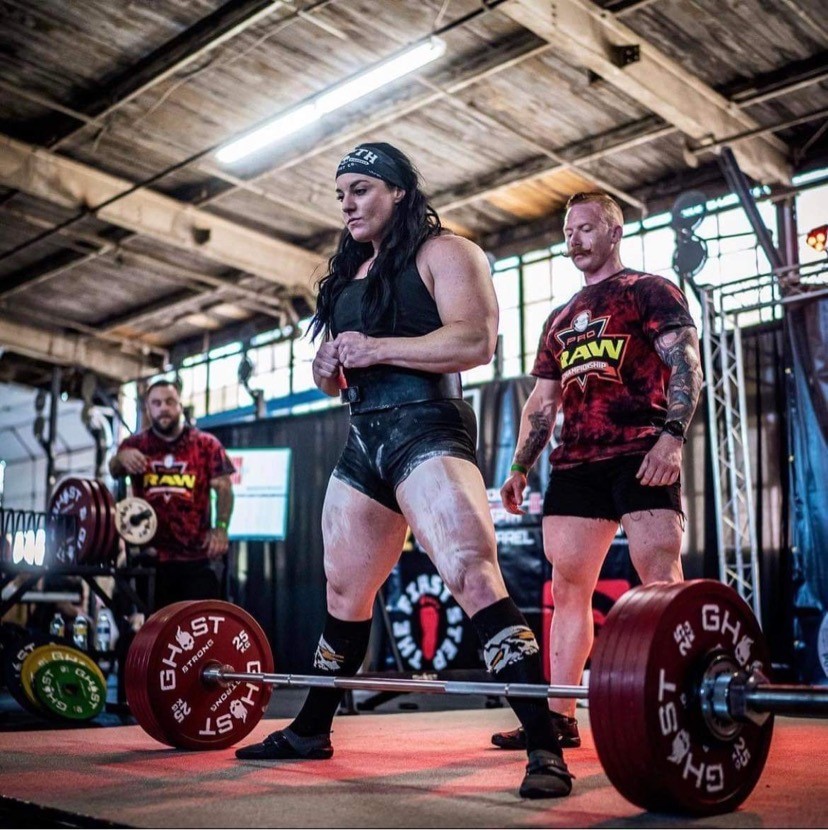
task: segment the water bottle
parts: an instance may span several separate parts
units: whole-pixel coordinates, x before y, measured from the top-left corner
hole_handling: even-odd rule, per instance
[[[51,621],[49,627],[49,635],[53,637],[63,638],[65,635],[65,623],[64,619],[60,613],[56,612]]]
[[[112,629],[110,621],[109,614],[105,609],[101,609],[98,613],[96,623],[94,643],[94,649],[97,655],[99,666],[106,675],[111,668],[111,662],[109,658],[109,653],[112,647]]]
[[[96,624],[95,639],[95,650],[99,652],[105,652],[110,650],[111,642],[111,636],[112,632],[108,614],[101,611],[98,615]]]
[[[88,647],[88,630],[89,628],[87,618],[82,614],[78,614],[75,619],[73,625],[73,640],[76,647],[85,651]]]

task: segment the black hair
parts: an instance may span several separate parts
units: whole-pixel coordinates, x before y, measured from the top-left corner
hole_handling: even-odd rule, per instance
[[[441,233],[442,227],[438,214],[429,204],[420,182],[419,174],[408,157],[394,146],[384,142],[360,144],[360,148],[379,151],[392,159],[403,180],[405,195],[395,208],[389,229],[381,243],[378,254],[368,273],[362,308],[362,321],[366,333],[391,310],[394,311],[393,280],[409,263],[426,240]],[[320,332],[330,333],[333,309],[342,290],[355,276],[360,266],[373,255],[373,244],[356,242],[346,227],[341,234],[336,253],[328,260],[328,273],[319,280],[316,311],[311,321],[311,339],[315,339]]]
[[[144,398],[147,399],[151,391],[158,387],[167,386],[175,388],[179,395],[180,396],[182,392],[182,385],[180,379],[177,377],[173,379],[160,378],[154,381],[147,387],[144,393]]]

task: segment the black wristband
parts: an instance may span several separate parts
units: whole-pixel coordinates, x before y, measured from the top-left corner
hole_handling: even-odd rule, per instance
[[[667,420],[662,427],[662,432],[669,434],[673,437],[681,439],[685,443],[687,442],[684,425],[681,421],[673,419],[675,420]]]

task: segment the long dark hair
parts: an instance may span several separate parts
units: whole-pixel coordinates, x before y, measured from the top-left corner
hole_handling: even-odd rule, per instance
[[[419,174],[408,157],[394,146],[384,142],[360,144],[362,148],[379,151],[392,159],[398,169],[406,194],[395,208],[389,229],[381,243],[378,254],[367,275],[362,308],[362,322],[366,333],[394,307],[393,280],[415,256],[422,244],[429,238],[441,234],[442,228],[438,214],[429,204],[420,184]],[[319,280],[316,312],[311,322],[311,339],[315,339],[320,332],[330,335],[333,309],[342,290],[355,276],[359,267],[373,255],[373,244],[356,242],[346,227],[341,234],[336,253],[328,260],[328,273]]]

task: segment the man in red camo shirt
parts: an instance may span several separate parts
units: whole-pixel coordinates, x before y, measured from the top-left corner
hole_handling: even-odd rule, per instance
[[[178,385],[167,380],[158,380],[149,386],[145,399],[150,427],[124,440],[110,461],[110,472],[115,477],[130,475],[134,496],[146,499],[153,506],[158,518],[158,529],[152,544],[157,554],[154,610],[181,600],[221,598],[221,587],[210,561],[222,558],[228,548],[228,528],[233,506],[232,475],[234,468],[218,438],[185,424]],[[216,527],[210,528],[210,489],[217,491]]]
[[[550,636],[551,684],[578,685],[593,642],[592,596],[602,565],[620,522],[628,538],[631,560],[643,583],[683,580],[680,552],[683,524],[680,495],[680,477],[684,436],[696,407],[702,383],[697,333],[683,293],[665,278],[624,268],[619,253],[623,219],[618,203],[602,193],[580,193],[568,200],[564,229],[569,255],[585,278],[585,286],[569,302],[553,310],[545,324],[534,366],[535,386],[523,409],[514,463],[500,493],[506,510],[520,515],[527,473],[551,439],[558,409],[564,414],[560,444],[551,452],[552,469],[544,501],[543,534],[545,555],[553,566],[554,613]],[[563,747],[580,746],[574,700],[549,699],[559,738]],[[492,735],[493,744],[508,749],[521,749],[526,739],[520,729]]]

